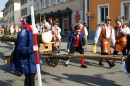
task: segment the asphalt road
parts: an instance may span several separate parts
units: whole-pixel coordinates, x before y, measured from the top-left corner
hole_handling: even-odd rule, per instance
[[[43,59],[42,72],[41,74],[43,86],[130,86],[130,79],[126,78],[125,74],[122,72],[121,65],[121,61],[117,61],[116,64],[116,66],[110,69],[108,65],[104,59],[104,66],[102,67],[98,65],[98,59],[85,59],[85,62],[88,67],[86,68],[81,68],[80,65],[80,60],[78,59],[72,59],[74,60],[70,60],[68,67],[65,67],[64,64],[65,61],[63,60],[62,59],[59,65],[55,67],[51,67],[46,64],[44,60]],[[24,80],[24,75],[20,76],[20,77],[13,74],[10,69],[10,68],[11,67],[4,63],[5,58],[4,55],[9,54],[11,53],[12,49],[13,48],[3,43],[0,43],[0,86],[23,86]],[[85,50],[85,54],[93,54],[93,46],[89,44],[88,49],[89,50]],[[67,52],[64,52],[66,48],[66,42],[62,42],[61,50],[63,50],[60,52],[65,54]],[[100,55],[100,48],[98,47],[97,51],[98,49],[97,55]],[[35,78],[36,80],[36,86],[38,86],[37,78],[37,74]]]

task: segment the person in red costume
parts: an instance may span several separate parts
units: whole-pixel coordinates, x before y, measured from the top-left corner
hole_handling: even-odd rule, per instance
[[[86,43],[86,41],[85,41],[83,33],[80,31],[80,27],[79,26],[75,26],[74,28],[74,32],[71,33],[68,40],[67,47],[67,52],[71,54],[74,54],[75,51],[79,52],[80,54],[84,54],[84,50]],[[82,68],[86,68],[87,67],[84,63],[84,58],[81,58],[81,66]],[[65,63],[65,66],[69,66],[68,65],[69,60],[68,59]]]
[[[76,11],[75,18],[75,22],[77,22],[78,23],[80,19],[80,15],[78,11]]]

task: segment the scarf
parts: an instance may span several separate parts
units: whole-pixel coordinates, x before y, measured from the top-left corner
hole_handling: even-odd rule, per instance
[[[30,31],[32,32],[32,28],[29,24],[25,24],[25,28],[26,28]]]

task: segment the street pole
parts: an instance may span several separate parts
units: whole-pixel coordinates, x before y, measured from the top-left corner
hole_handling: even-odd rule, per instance
[[[36,63],[37,72],[38,76],[38,86],[42,86],[41,76],[40,67],[40,61],[38,53],[38,51],[35,51]],[[35,23],[34,10],[33,6],[31,6],[31,15],[32,23],[33,33],[34,45],[38,45],[37,42],[37,36],[35,30],[36,32],[35,27]]]

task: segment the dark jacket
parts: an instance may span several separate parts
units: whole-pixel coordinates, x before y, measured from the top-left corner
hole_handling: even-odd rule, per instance
[[[33,50],[34,43],[33,42],[33,33],[27,29],[25,28],[24,28],[18,33],[17,38],[17,40],[16,41],[13,55],[11,69],[12,67],[12,70],[20,72],[25,74],[36,73],[37,71],[36,67],[36,63],[35,54]],[[40,52],[39,54],[39,58],[41,58]]]
[[[76,36],[75,32],[72,32],[69,37],[68,39],[67,48],[68,49],[70,50],[70,54],[71,52],[74,48],[74,44],[76,40]],[[85,42],[84,36],[82,32],[81,31],[79,37],[80,35],[80,47],[83,48],[81,47],[86,45],[86,40]]]

